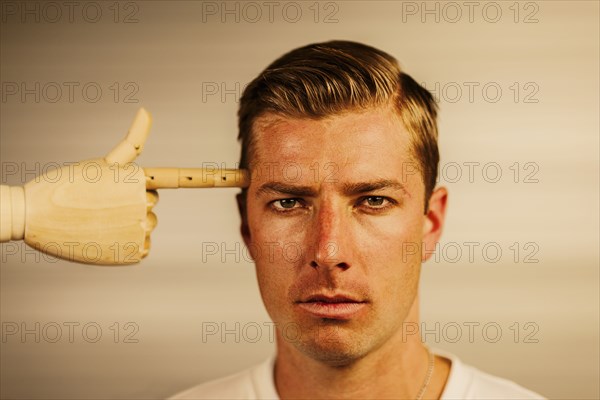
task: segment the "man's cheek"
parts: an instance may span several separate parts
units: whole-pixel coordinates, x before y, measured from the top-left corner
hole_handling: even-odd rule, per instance
[[[278,307],[287,297],[287,289],[289,285],[288,279],[280,268],[274,268],[270,265],[264,265],[264,264],[257,268],[257,274],[258,282],[266,304]]]
[[[281,244],[277,241],[273,239],[269,239],[259,242],[255,242],[255,249],[259,257],[258,258],[262,264],[268,265],[272,268],[276,268],[277,265],[281,265],[282,257],[282,248]]]
[[[263,236],[252,241],[251,248],[251,253],[255,255],[254,260],[259,260],[264,263],[280,265],[297,265],[303,261],[309,254],[308,246],[304,242],[303,236],[298,234],[283,234],[279,233],[273,235]]]

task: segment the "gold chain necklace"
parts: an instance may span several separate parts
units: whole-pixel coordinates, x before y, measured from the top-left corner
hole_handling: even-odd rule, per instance
[[[432,352],[429,347],[425,345],[425,347],[428,353],[428,359],[429,363],[427,372],[423,383],[416,397],[416,400],[421,400],[423,396],[424,395],[433,374],[434,368],[434,364],[435,358]]]

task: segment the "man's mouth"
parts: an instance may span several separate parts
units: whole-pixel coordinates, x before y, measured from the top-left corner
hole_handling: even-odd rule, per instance
[[[338,294],[334,295],[315,294],[308,296],[303,300],[295,302],[299,309],[310,314],[315,317],[321,318],[345,320],[350,319],[366,308],[367,302],[356,297],[352,296]]]

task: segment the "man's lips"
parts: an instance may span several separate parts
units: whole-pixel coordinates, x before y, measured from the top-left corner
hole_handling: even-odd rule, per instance
[[[331,303],[354,302],[359,303],[363,301],[354,296],[345,295],[339,294],[332,295],[320,294],[315,294],[308,296],[303,300],[299,302],[316,302]]]
[[[349,319],[355,316],[366,307],[367,301],[358,299],[357,297],[339,294],[333,295],[316,294],[306,297],[304,300],[296,302],[297,307],[317,318],[337,319],[344,320]]]

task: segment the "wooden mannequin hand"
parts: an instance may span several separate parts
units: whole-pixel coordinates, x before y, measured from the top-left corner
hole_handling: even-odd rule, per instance
[[[155,190],[146,191],[146,178],[142,168],[131,162],[141,153],[151,125],[151,117],[144,109],[140,109],[125,139],[114,148],[106,157],[73,163],[35,178],[22,187],[1,186],[1,218],[0,241],[23,239],[30,246],[56,257],[84,263],[109,265],[137,263],[148,254],[150,243],[150,233],[156,225],[156,217],[151,210],[158,200],[158,194]]]
[[[148,254],[150,246],[150,235],[157,223],[156,216],[151,210],[158,200],[157,188],[171,188],[246,187],[249,180],[245,170],[189,168],[149,168],[143,169],[133,162],[142,151],[150,129],[151,119],[150,114],[142,108],[138,112],[125,139],[118,144],[106,157],[73,163],[56,170],[49,171],[29,182],[23,187],[0,185],[0,242],[23,239],[29,245],[43,252],[61,258],[82,263],[112,265],[137,263]]]

